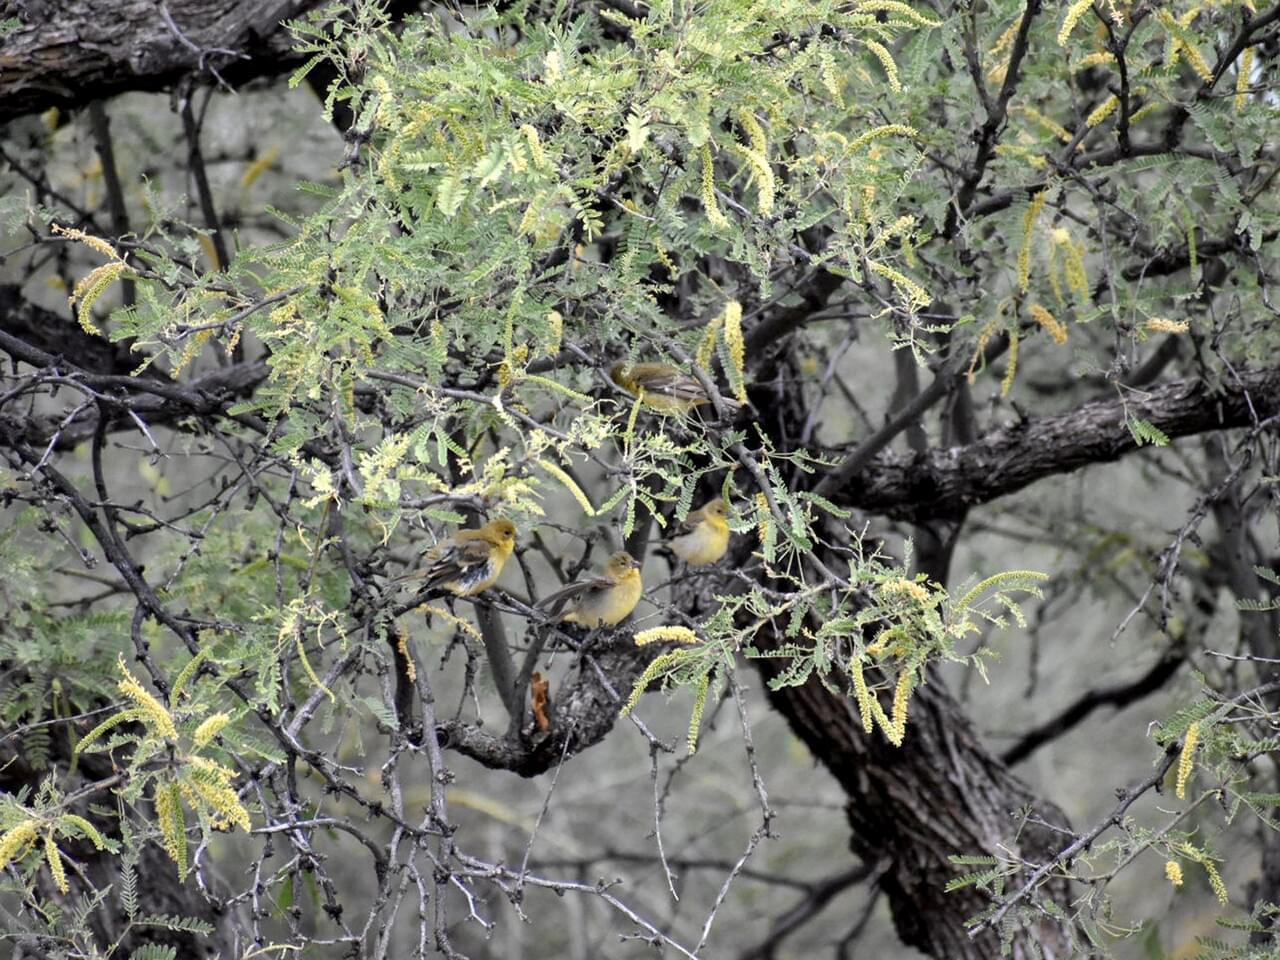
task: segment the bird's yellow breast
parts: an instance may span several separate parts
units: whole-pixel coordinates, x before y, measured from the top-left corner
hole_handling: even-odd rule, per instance
[[[607,588],[582,599],[574,608],[562,618],[566,622],[576,623],[589,628],[615,625],[630,615],[640,600],[643,590],[642,580],[638,570],[630,570],[615,583]]]
[[[673,539],[670,544],[673,552],[687,563],[694,566],[707,565],[718,561],[726,552],[730,534],[729,528],[724,522],[713,519],[704,519],[689,533]]]

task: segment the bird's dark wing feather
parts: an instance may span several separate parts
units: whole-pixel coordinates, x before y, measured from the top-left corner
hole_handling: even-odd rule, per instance
[[[491,546],[483,540],[473,540],[462,543],[450,542],[427,553],[424,569],[409,575],[406,579],[421,579],[425,581],[420,589],[430,590],[456,580],[466,587],[485,578],[489,570],[491,555]]]
[[[613,585],[611,581],[603,578],[593,578],[593,579],[575,582],[549,595],[538,602],[538,608],[547,610],[554,614],[559,612],[569,601],[606,590]]]

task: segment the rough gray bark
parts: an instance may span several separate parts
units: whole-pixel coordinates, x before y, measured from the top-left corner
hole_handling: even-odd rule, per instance
[[[946,884],[974,868],[955,867],[947,858],[954,854],[1018,855],[1035,864],[1051,858],[1062,845],[1062,835],[1031,822],[1019,833],[1021,808],[1029,808],[1037,819],[1069,830],[1066,818],[1056,807],[1037,797],[982,745],[961,708],[936,680],[915,690],[904,745],[894,748],[881,733],[865,733],[853,700],[834,695],[815,679],[772,693],[770,700],[821,764],[836,778],[846,793],[851,850],[881,870],[879,883],[889,902],[900,939],[932,956],[952,960],[982,960],[1001,955],[998,937],[990,930],[971,940],[965,931],[965,920],[991,905],[988,895],[972,886],[945,893]],[[1015,956],[1021,956],[1031,940],[1048,956],[1067,956],[1063,932],[1049,924],[1032,933],[1022,932],[1015,939]],[[762,675],[769,680],[775,660],[759,660]],[[1062,896],[1064,887],[1050,884],[1045,893]]]
[[[1272,367],[1247,372],[1216,385],[1193,379],[1171,382],[1136,397],[1091,401],[1060,415],[1026,419],[987,433],[969,445],[932,449],[922,454],[883,453],[828,494],[837,503],[903,520],[921,522],[954,515],[967,508],[1016,491],[1046,477],[1070,472],[1085,466],[1115,460],[1139,447],[1125,416],[1146,420],[1174,439],[1215,430],[1247,426],[1280,413],[1280,368]]]
[[[206,74],[212,68],[233,85],[259,76],[279,74],[298,61],[290,48],[290,36],[279,24],[320,5],[319,0],[113,0],[18,0],[4,5],[5,15],[19,18],[22,25],[0,42],[0,122],[54,106],[72,108],[126,91],[165,89],[189,74]]]

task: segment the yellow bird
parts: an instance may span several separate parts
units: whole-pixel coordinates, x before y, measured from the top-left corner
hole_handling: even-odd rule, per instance
[[[610,557],[600,576],[572,584],[544,599],[538,606],[555,611],[565,607],[559,618],[562,622],[575,623],[590,628],[615,625],[630,615],[641,598],[643,587],[638,562],[626,551],[616,553]]]
[[[426,565],[421,569],[402,576],[399,580],[422,579],[426,581],[423,590],[446,592],[462,597],[475,596],[493,585],[500,575],[515,546],[516,528],[512,521],[500,518],[478,529],[460,530],[428,551],[425,557]]]
[[[698,380],[669,365],[658,363],[635,363],[621,360],[609,369],[610,379],[623,390],[639,398],[642,404],[663,413],[685,413],[697,406],[711,403],[710,398]],[[722,392],[721,399],[727,412],[734,413],[742,407],[742,403]]]
[[[724,500],[717,498],[705,504],[699,509],[690,513],[681,527],[682,534],[673,538],[669,545],[673,553],[691,566],[703,566],[715,563],[723,557],[729,544],[730,530],[726,520],[728,511]]]

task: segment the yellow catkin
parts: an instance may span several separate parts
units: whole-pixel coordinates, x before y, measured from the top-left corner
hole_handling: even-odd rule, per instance
[[[545,460],[538,460],[539,465],[548,473],[557,479],[571,494],[588,517],[595,516],[596,511],[585,493],[572,477],[557,465]]]
[[[1060,46],[1065,46],[1074,28],[1086,11],[1091,8],[1093,0],[1077,0],[1068,8],[1058,34],[1057,41]]]
[[[1052,294],[1055,302],[1060,307],[1065,305],[1061,280],[1061,268],[1058,253],[1058,248],[1055,243],[1051,248],[1048,263],[1048,278]]]
[[[742,306],[737,300],[727,302],[723,318],[723,332],[724,340],[730,360],[734,368],[732,379],[735,386],[735,394],[738,400],[744,404],[748,402],[745,386],[745,341],[741,325],[742,317]]]
[[[869,143],[882,138],[895,135],[913,139],[919,135],[913,127],[897,124],[888,124],[866,131],[848,144],[847,151],[850,155]]]
[[[1179,759],[1175,794],[1178,799],[1184,799],[1186,786],[1192,772],[1194,755],[1200,732],[1200,725],[1198,721],[1188,727]]]
[[[932,28],[940,25],[938,21],[929,19],[912,8],[899,0],[863,0],[855,6],[856,13],[864,13],[876,11],[881,11],[898,14],[919,26]]]
[[[123,261],[113,260],[96,268],[77,284],[69,300],[69,304],[74,306],[78,299],[77,318],[82,329],[90,335],[101,335],[101,332],[93,322],[91,312],[93,304],[111,284],[130,269]]]
[[[876,56],[885,72],[890,88],[895,92],[900,92],[902,88],[898,75],[896,64],[889,50],[879,43],[873,40],[863,40],[864,45]]]
[[[405,675],[410,682],[416,682],[417,676],[416,665],[410,651],[407,634],[397,629],[396,640],[397,638],[397,648],[403,659]]]
[[[1130,116],[1130,125],[1132,126],[1138,123],[1142,119],[1160,109],[1163,105],[1162,103],[1153,101],[1142,106]]]
[[[914,685],[914,670],[905,668],[899,676],[895,686],[894,701],[890,716],[886,715],[874,693],[867,686],[860,661],[855,656],[850,665],[850,672],[864,730],[869,734],[877,723],[891,744],[898,747],[904,741],[910,695]]]
[[[1225,884],[1219,872],[1213,862],[1206,857],[1202,862],[1208,876],[1210,885],[1221,906],[1226,906],[1228,902],[1228,892]]]
[[[61,893],[65,894],[70,891],[63,862],[52,833],[50,832],[45,835],[45,856],[56,886]]]
[[[240,183],[241,188],[248,188],[274,165],[281,152],[280,146],[276,145],[270,147],[248,166],[242,176]]]
[[[1049,335],[1056,344],[1062,345],[1068,341],[1068,332],[1066,326],[1061,322],[1047,309],[1039,304],[1033,304],[1027,309],[1032,317]]]
[[[715,196],[713,160],[709,143],[703,145],[701,151],[702,171],[701,197],[707,218],[713,227],[722,230],[728,228],[729,222],[719,208]]]
[[[157,733],[169,739],[177,739],[177,732],[173,720],[167,709],[131,675],[120,658],[118,665],[125,678],[117,684],[120,692],[133,702],[142,713],[146,715]]]
[[[229,358],[234,354],[241,340],[244,331],[245,325],[241,323],[234,326],[225,348],[226,354]]]
[[[673,642],[687,644],[695,644],[700,642],[696,632],[687,627],[675,625],[670,625],[651,628],[637,632],[634,637],[635,646],[644,646],[652,643],[665,642]]]
[[[1089,54],[1075,62],[1072,67],[1072,72],[1076,72],[1093,67],[1114,62],[1114,54],[1107,51],[1100,51]]]
[[[559,311],[551,310],[545,315],[548,329],[545,350],[547,356],[556,356],[560,351],[563,335],[563,316]]]
[[[757,512],[757,529],[759,541],[763,546],[768,539],[770,528],[770,511],[767,497],[762,493],[757,493],[754,498]]]
[[[1083,260],[1084,245],[1068,240],[1065,252],[1064,271],[1068,287],[1075,296],[1081,301],[1087,301],[1089,296],[1088,281]]]
[[[438,617],[451,623],[455,628],[471,637],[474,641],[482,641],[483,637],[479,631],[470,621],[458,616],[444,606],[429,604],[422,607],[423,612],[432,616]]]
[[[241,803],[235,790],[228,785],[207,781],[199,777],[193,777],[190,781],[190,785],[203,802],[216,814],[211,818],[216,828],[225,828],[237,825],[246,832],[251,831],[251,823],[248,812]]]
[[[704,370],[708,370],[714,355],[719,330],[723,322],[723,314],[719,314],[708,323],[695,355],[695,363]]]
[[[895,689],[890,728],[885,731],[887,737],[893,745],[900,747],[905,737],[905,731],[908,715],[909,702],[914,683],[914,669],[904,669],[898,679]]]
[[[196,747],[201,747],[206,745],[219,735],[224,728],[230,723],[231,717],[226,713],[218,713],[209,717],[199,725],[193,735],[193,742]]]
[[[106,241],[77,229],[63,227],[54,223],[51,227],[51,232],[56,235],[60,235],[82,243],[99,253],[114,260],[120,259],[114,248]]]
[[[1019,352],[1019,338],[1016,330],[1010,330],[1009,335],[1009,352],[1007,369],[1001,384],[1001,397],[1007,396],[1015,382]]]
[[[1119,98],[1115,95],[1111,95],[1089,114],[1085,122],[1087,127],[1092,128],[1097,126],[1103,122],[1113,114],[1120,104]]]
[[[550,168],[536,129],[528,124],[523,124],[519,129],[527,144],[534,166],[542,171]]]
[[[829,49],[823,47],[819,54],[820,76],[824,87],[831,96],[836,105],[840,107],[845,106],[842,91],[842,78]]]
[[[1035,194],[1028,206],[1023,221],[1023,237],[1017,261],[1019,286],[1024,293],[1029,288],[1030,274],[1030,259],[1035,223],[1043,208],[1047,199],[1047,191],[1041,190]]]
[[[663,244],[659,240],[655,240],[653,245],[655,254],[660,262],[664,265],[673,278],[679,275],[679,271],[676,264],[669,255]]]
[[[98,829],[82,817],[72,814],[64,814],[60,819],[65,824],[70,824],[80,829],[83,834],[91,841],[97,850],[103,850],[107,842]]]
[[[973,356],[967,372],[967,379],[970,386],[975,384],[977,376],[977,367],[985,352],[986,348],[997,328],[995,320],[988,322],[979,333]]]
[[[0,836],[0,869],[4,869],[9,863],[24,856],[32,845],[38,835],[39,821],[33,819],[23,821]]]
[[[868,269],[890,281],[898,292],[906,298],[911,306],[925,306],[930,302],[931,298],[925,289],[919,284],[899,271],[879,262],[871,262]]]
[[[1073,138],[1073,134],[1056,121],[1031,107],[1021,107],[1016,110],[1027,117],[1065,143],[1069,143]],[[1009,112],[1014,112],[1013,107]]]
[[[180,880],[185,878],[187,867],[187,849],[184,819],[181,804],[179,787],[171,783],[156,783],[154,800],[163,846],[177,867]]]
[[[931,598],[927,589],[917,582],[902,577],[886,581],[881,587],[881,592],[888,594],[905,594],[921,604],[928,604]]]
[[[659,676],[676,667],[689,656],[689,652],[684,650],[675,650],[661,654],[653,660],[636,681],[629,698],[620,711],[620,717],[627,717],[638,704],[641,697],[651,683]]]
[[[1239,70],[1236,82],[1236,95],[1234,99],[1234,107],[1236,112],[1241,112],[1244,108],[1247,99],[1254,56],[1254,47],[1246,47],[1241,56]]]
[[[759,214],[763,217],[771,216],[776,194],[776,183],[772,170],[764,154],[737,144],[736,149],[743,157],[751,171],[752,181],[756,184],[758,201],[757,207]]]
[[[1017,33],[1021,22],[1021,18],[1016,18],[998,39],[988,52],[988,57],[996,57],[1009,47]]]
[[[1189,321],[1176,321],[1160,317],[1154,317],[1147,320],[1144,326],[1148,331],[1153,332],[1176,334],[1186,333],[1189,329]]]
[[[762,126],[751,111],[743,109],[739,114],[739,122],[748,137],[750,148],[761,155],[767,154],[767,139]]]
[[[865,732],[869,733],[873,730],[872,711],[872,696],[866,684],[861,662],[855,657],[850,666],[850,671],[854,687],[855,697],[859,707],[861,721]]]
[[[1181,865],[1176,860],[1167,860],[1165,867],[1165,876],[1174,887],[1181,887],[1184,881]]]
[[[688,754],[692,755],[696,752],[701,722],[704,714],[711,677],[710,673],[702,675],[696,686],[696,693],[686,740]]]
[[[1206,85],[1213,82],[1213,71],[1197,47],[1182,41],[1181,47],[1194,71]]]

